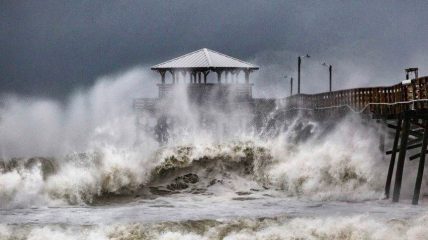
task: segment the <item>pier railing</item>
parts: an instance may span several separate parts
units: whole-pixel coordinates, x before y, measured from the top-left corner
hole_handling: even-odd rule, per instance
[[[395,115],[407,110],[411,110],[428,109],[428,77],[419,78],[411,80],[407,83],[400,83],[394,86],[386,87],[356,88],[316,94],[304,94],[294,95],[287,98],[287,109],[325,110],[346,107],[355,112],[364,113],[371,113],[377,116],[386,116]]]

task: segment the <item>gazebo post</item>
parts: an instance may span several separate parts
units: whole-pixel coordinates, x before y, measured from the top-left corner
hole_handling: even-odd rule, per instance
[[[201,75],[202,75],[200,71],[198,73],[198,83],[201,84]]]
[[[192,83],[192,71],[189,71],[189,83]]]
[[[175,84],[175,71],[171,69],[168,71],[171,73],[172,79],[172,84]]]
[[[196,71],[193,70],[192,73],[193,79],[192,83],[195,84],[196,82]]]
[[[185,80],[186,74],[187,76],[187,71],[183,70],[181,72],[183,80],[183,83],[187,82]]]
[[[250,70],[246,69],[248,70],[244,70],[245,74],[245,83],[248,84],[249,84],[249,80]]]
[[[173,83],[174,84],[176,84],[176,72],[174,71],[172,71]]]
[[[166,71],[159,70],[159,72],[161,76],[161,84],[165,84],[165,75]]]
[[[209,73],[209,71],[206,71],[202,74],[204,74],[204,84],[207,84],[207,77]]]
[[[220,70],[218,70],[216,71],[217,75],[218,83],[221,84],[221,79],[222,71]]]

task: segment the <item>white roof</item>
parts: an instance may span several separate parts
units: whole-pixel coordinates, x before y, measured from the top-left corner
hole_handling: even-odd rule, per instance
[[[260,67],[226,55],[206,48],[202,49],[198,50],[170,60],[151,67],[152,70],[162,69],[183,68],[238,68],[253,69],[257,69]]]

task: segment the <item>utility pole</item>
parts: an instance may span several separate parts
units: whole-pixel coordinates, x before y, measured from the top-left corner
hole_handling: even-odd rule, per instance
[[[301,78],[301,65],[302,57],[310,58],[311,57],[307,54],[304,56],[299,56],[298,59],[298,85],[297,89],[298,87],[297,93],[300,94]]]
[[[298,82],[297,93],[300,94],[300,80],[301,78],[300,73],[301,69],[300,71],[301,67],[301,56],[299,56],[298,59]]]
[[[329,65],[329,91],[332,92],[332,65]]]
[[[320,65],[328,67],[329,71],[329,92],[332,92],[332,66],[331,64],[329,65],[325,62]]]

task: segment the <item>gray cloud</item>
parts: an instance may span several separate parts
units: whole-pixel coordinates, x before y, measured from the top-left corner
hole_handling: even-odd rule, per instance
[[[326,90],[327,70],[319,66],[320,62],[327,61],[335,66],[335,88],[356,87],[364,85],[393,84],[403,78],[403,68],[410,66],[420,66],[422,74],[427,73],[428,40],[428,4],[424,1],[405,2],[401,1],[258,1],[254,0],[220,1],[100,1],[61,1],[48,0],[44,1],[0,1],[0,91],[4,92],[62,98],[74,89],[92,85],[98,76],[108,74],[137,65],[150,65],[193,50],[206,47],[240,58],[256,62],[262,68],[255,78],[258,95],[285,95],[286,85],[282,79],[283,75],[295,74],[297,55],[309,53],[314,57],[304,62],[303,91],[313,92]]]

